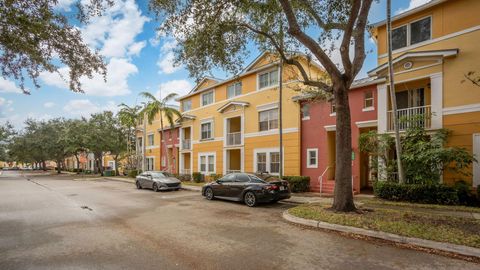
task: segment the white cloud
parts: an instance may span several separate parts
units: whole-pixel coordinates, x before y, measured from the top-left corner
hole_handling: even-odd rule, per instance
[[[182,68],[183,67],[174,65],[174,54],[173,49],[177,46],[177,42],[172,39],[168,39],[164,41],[164,43],[161,48],[161,53],[157,62],[157,66],[159,67],[159,73],[171,74]]]
[[[146,46],[146,41],[142,41],[140,42],[136,42],[131,45],[128,49],[128,55],[133,55],[138,56],[143,48]]]
[[[98,96],[115,96],[126,95],[130,93],[128,85],[128,76],[138,73],[138,68],[126,59],[122,58],[112,58],[107,65],[107,79],[106,83],[100,74],[95,74],[91,79],[84,77],[80,80],[82,84],[82,88],[87,95]],[[68,88],[68,83],[63,79],[68,79],[68,68],[64,67],[59,69],[60,74],[62,74],[63,78],[57,73],[53,73],[43,72],[40,74],[40,78],[45,84],[56,87],[66,89]]]
[[[12,100],[9,100],[5,98],[1,97],[0,98],[0,118],[4,118],[7,117],[6,111],[7,112],[11,112],[14,110],[12,106],[13,102]]]
[[[175,93],[179,95],[180,96],[182,96],[186,94],[191,90],[193,86],[192,85],[189,81],[185,80],[172,80],[167,82],[159,84],[159,89],[156,93],[155,95],[157,98],[164,97],[171,93]],[[173,104],[177,102],[172,102],[172,104]]]
[[[426,4],[432,0],[410,0],[409,6],[405,9],[398,9],[395,13],[395,14],[399,14],[415,8],[420,6]]]
[[[22,93],[22,90],[18,87],[16,86],[15,82],[12,81],[4,78],[0,76],[0,93]]]
[[[76,0],[58,0],[58,1],[55,7],[56,9],[65,11],[69,11],[71,10],[71,6],[74,2]]]
[[[55,106],[55,103],[53,102],[46,102],[42,105],[46,108],[51,108]]]
[[[94,103],[88,99],[74,99],[67,102],[63,109],[66,112],[74,116],[90,117],[90,115],[96,113],[104,111],[111,111],[115,113],[119,110],[114,101],[108,101],[105,105],[101,105]]]

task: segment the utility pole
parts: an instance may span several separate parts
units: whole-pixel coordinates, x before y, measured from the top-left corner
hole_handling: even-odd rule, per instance
[[[283,99],[283,60],[282,56],[280,56],[279,67],[279,153],[280,157],[279,168],[279,176],[281,180],[283,177],[283,155],[284,157],[283,148],[283,115],[282,111],[283,107],[282,103]],[[283,27],[282,18],[280,18],[280,50],[283,51],[284,44],[282,43],[284,42]]]
[[[399,183],[403,184],[406,182],[402,163],[401,158],[402,154],[400,138],[399,128],[397,116],[397,105],[395,92],[394,79],[394,73],[392,59],[392,48],[391,9],[391,0],[387,0],[387,28],[388,62],[389,79],[390,91],[390,98],[392,109],[392,118],[394,126],[395,138],[395,143],[397,158],[397,166]]]

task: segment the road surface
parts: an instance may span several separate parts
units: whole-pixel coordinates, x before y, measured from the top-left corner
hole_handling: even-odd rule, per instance
[[[238,203],[205,200],[197,192],[185,191],[155,193],[149,190],[136,190],[132,184],[113,181],[74,181],[75,176],[24,175],[20,172],[6,171],[0,177],[0,269],[226,269],[480,269],[479,265],[463,261],[412,250],[398,248],[390,245],[352,239],[333,233],[303,228],[288,223],[281,218],[281,213],[292,205],[285,204],[263,205],[252,209]]]

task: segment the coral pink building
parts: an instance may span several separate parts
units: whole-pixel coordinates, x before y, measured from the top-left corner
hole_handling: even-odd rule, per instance
[[[301,97],[298,97],[302,113],[301,128],[301,154],[302,158],[301,165],[301,173],[305,176],[310,176],[311,191],[326,193],[333,193],[335,182],[334,178],[335,172],[335,126],[336,122],[335,107],[331,102],[326,101],[316,102],[308,101]],[[371,158],[366,154],[359,151],[358,143],[360,134],[366,132],[377,129],[377,86],[378,80],[369,78],[361,80],[355,81],[352,85],[349,95],[349,99],[351,114],[352,144],[352,162],[353,188],[355,193],[370,189],[375,172],[371,171]]]
[[[160,167],[162,171],[168,171],[172,173],[178,173],[179,149],[179,127],[175,127],[174,130],[168,127],[164,129],[165,138],[163,138],[161,130],[159,130],[160,138],[161,138]],[[170,169],[167,168],[167,158],[169,158],[168,164]],[[166,154],[168,150],[168,155]]]

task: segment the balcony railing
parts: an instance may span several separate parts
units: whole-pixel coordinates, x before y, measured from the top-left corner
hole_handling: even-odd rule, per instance
[[[190,150],[191,148],[191,140],[189,139],[183,139],[182,142],[182,149],[186,150]]]
[[[234,173],[239,173],[242,171],[240,170],[227,170],[226,172],[227,174]]]
[[[423,127],[427,129],[431,127],[431,108],[430,104],[425,106],[421,106],[402,109],[397,110],[397,119],[399,130],[405,130],[411,127]],[[388,131],[393,131],[394,129],[393,116],[393,112],[390,110],[387,117]]]
[[[229,146],[236,145],[240,145],[241,143],[241,132],[235,132],[231,133],[227,133],[227,145]]]
[[[181,174],[190,175],[191,173],[191,169],[181,169],[180,172]]]

